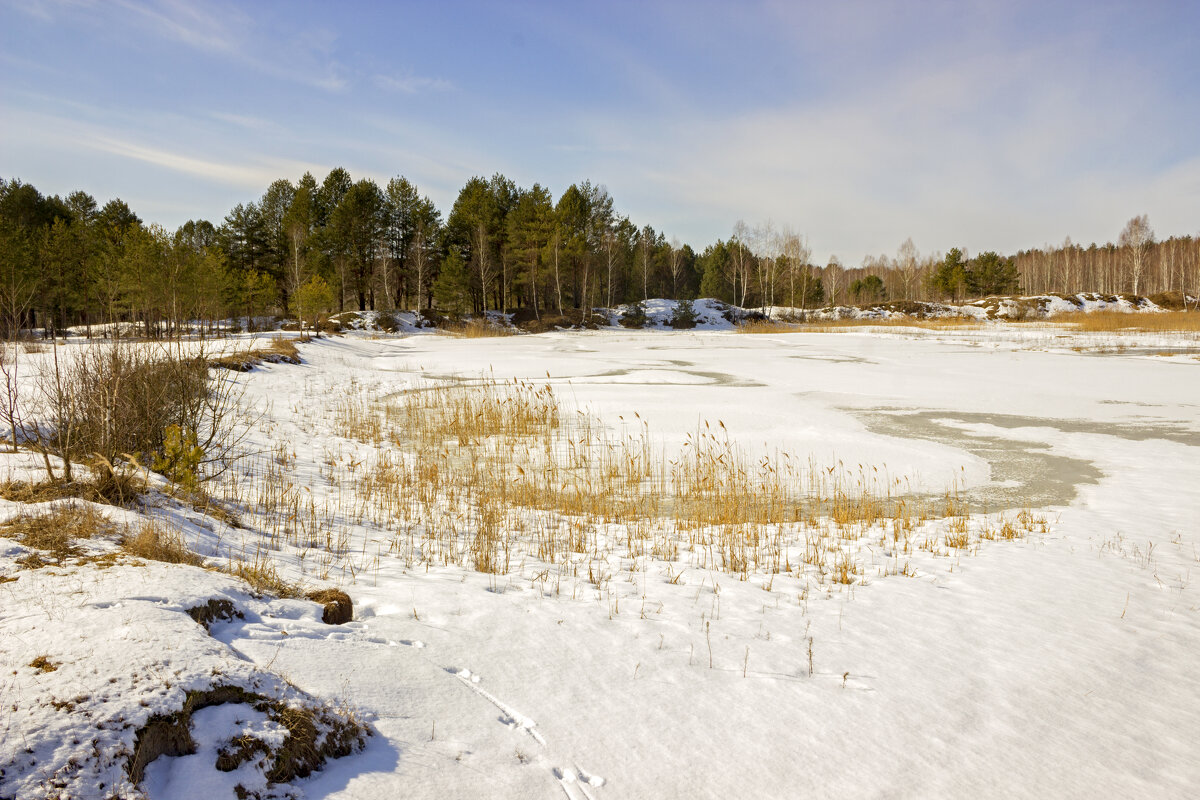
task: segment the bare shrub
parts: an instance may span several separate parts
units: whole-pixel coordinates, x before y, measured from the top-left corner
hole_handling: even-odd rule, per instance
[[[248,429],[237,420],[241,390],[227,374],[210,377],[205,356],[117,342],[91,344],[62,359],[55,347],[52,363],[37,377],[28,415],[19,421],[21,437],[41,454],[50,481],[68,483],[73,480],[72,463],[87,463],[94,469],[99,492],[119,503],[139,490],[133,477],[142,464],[152,464],[163,451],[164,441],[172,429],[183,433],[204,454],[195,460],[195,478],[200,481],[225,471]],[[50,455],[62,460],[61,476],[53,467]]]

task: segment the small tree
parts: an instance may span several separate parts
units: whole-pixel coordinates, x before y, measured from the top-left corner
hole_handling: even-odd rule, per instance
[[[648,319],[645,306],[643,301],[639,301],[628,306],[621,316],[619,321],[622,326],[628,328],[641,328],[646,326]]]
[[[303,338],[305,315],[311,316],[313,330],[317,329],[320,314],[332,307],[334,300],[333,293],[327,282],[319,276],[313,276],[296,290],[293,298],[300,321],[301,334]]]
[[[677,304],[670,321],[671,327],[677,329],[690,329],[695,327],[697,323],[697,314],[692,301],[688,299],[680,299]]]

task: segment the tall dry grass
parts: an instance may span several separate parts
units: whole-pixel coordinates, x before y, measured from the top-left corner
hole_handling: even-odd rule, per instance
[[[433,382],[378,403],[352,392],[336,407],[334,419],[341,433],[356,444],[340,451],[330,450],[318,466],[319,482],[298,477],[295,456],[285,446],[246,463],[227,481],[225,502],[260,535],[244,546],[243,561],[260,569],[279,549],[298,554],[303,570],[321,580],[351,580],[379,569],[381,559],[397,558],[410,567],[453,564],[500,576],[531,565],[541,581],[583,580],[601,592],[621,570],[641,571],[649,561],[667,562],[676,580],[690,566],[738,577],[791,575],[830,584],[866,581],[873,563],[878,574],[914,574],[908,560],[919,550],[951,558],[975,551],[981,539],[1013,538],[976,520],[954,486],[941,498],[914,492],[906,479],[870,465],[822,464],[784,452],[756,457],[741,447],[720,422],[701,424],[678,452],[661,447],[644,421],[630,431],[615,432],[587,414],[563,406],[549,383],[483,378],[474,381]],[[379,531],[378,537],[350,535],[355,529]],[[889,561],[881,567],[874,553],[886,553]]]
[[[510,336],[517,333],[516,329],[484,320],[478,319],[472,319],[460,328],[454,331],[454,334],[463,338],[488,338]]]
[[[986,323],[974,317],[939,317],[933,318],[892,317],[888,318],[864,318],[814,319],[805,321],[765,320],[749,321],[740,325],[736,329],[739,333],[756,334],[774,334],[792,332],[835,332],[851,329],[870,327],[875,328],[916,328],[928,330],[941,330],[983,327]]]
[[[1072,325],[1076,330],[1088,332],[1129,332],[1140,331],[1156,333],[1200,333],[1200,313],[1193,311],[1169,311],[1154,313],[1147,312],[1131,313],[1107,310],[1101,310],[1085,313],[1075,313],[1068,316],[1059,316],[1052,320],[1057,323],[1066,323]]]

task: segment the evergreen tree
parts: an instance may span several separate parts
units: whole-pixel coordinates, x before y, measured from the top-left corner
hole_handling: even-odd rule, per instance
[[[352,185],[330,217],[329,228],[336,251],[346,259],[350,279],[348,288],[356,295],[359,310],[375,309],[374,267],[383,239],[384,221],[384,198],[377,185],[372,181],[364,179]]]
[[[946,255],[944,259],[930,275],[929,282],[932,289],[942,296],[948,296],[956,300],[961,298],[962,293],[967,287],[966,261],[963,252],[957,247],[951,249]]]
[[[849,290],[857,303],[868,303],[882,301],[886,296],[886,291],[882,279],[877,275],[869,275],[861,279],[854,280],[850,285]]]
[[[457,250],[452,248],[443,261],[438,276],[434,281],[432,289],[434,299],[439,307],[454,315],[459,316],[467,312],[471,307],[471,277],[466,263]]]
[[[697,323],[697,315],[692,301],[688,299],[682,299],[677,302],[675,310],[673,312],[670,322],[671,327],[677,329],[690,329],[695,327]]]
[[[1003,258],[991,250],[981,254],[971,261],[967,274],[967,283],[973,295],[981,296],[1014,294],[1019,291],[1019,278],[1016,266],[1011,259]]]
[[[514,268],[514,273],[512,290],[519,296],[524,296],[536,315],[540,318],[541,266],[542,252],[551,238],[554,221],[554,210],[550,193],[536,182],[530,189],[520,193],[515,205],[506,222],[508,248]]]
[[[709,245],[699,257],[698,262],[701,273],[700,295],[721,300],[727,302],[733,302],[733,298],[729,280],[730,268],[730,254],[729,249],[725,242],[719,240],[714,244]]]

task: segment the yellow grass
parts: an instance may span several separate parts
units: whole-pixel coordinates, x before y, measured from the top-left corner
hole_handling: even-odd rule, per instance
[[[1128,313],[1117,311],[1102,310],[1086,313],[1074,313],[1054,318],[1053,322],[1072,324],[1076,330],[1090,332],[1108,332],[1139,331],[1162,333],[1180,332],[1193,333],[1200,332],[1200,313],[1193,311],[1177,311]]]
[[[75,542],[82,539],[87,539],[107,532],[111,526],[106,517],[88,505],[71,505],[58,506],[39,514],[21,514],[0,525],[0,535],[15,539],[28,548],[44,552],[60,562],[67,558],[81,554]]]
[[[802,329],[801,325],[797,323],[774,320],[748,320],[736,326],[736,332],[744,334],[774,334],[798,331]]]
[[[982,539],[1013,539],[1041,520],[1017,519],[996,530],[977,520],[953,486],[942,499],[912,492],[906,479],[890,475],[883,466],[822,464],[784,452],[754,457],[729,436],[722,423],[702,423],[679,452],[663,450],[646,424],[636,417],[616,432],[587,414],[563,406],[549,384],[484,378],[472,381],[440,381],[378,403],[352,389],[335,411],[343,434],[373,446],[328,453],[319,469],[322,488],[292,478],[293,459],[267,454],[226,483],[226,502],[240,508],[239,517],[263,533],[236,571],[271,592],[281,591],[269,554],[283,547],[297,548],[307,573],[321,580],[349,579],[375,568],[389,552],[409,566],[453,564],[503,576],[531,562],[537,579],[558,586],[564,581],[583,581],[600,593],[621,569],[641,570],[646,560],[667,561],[676,580],[692,568],[737,576],[739,580],[784,574],[831,584],[864,581],[872,564],[878,574],[914,575],[907,560],[920,548],[939,556],[969,555]],[[383,536],[354,551],[348,531],[356,525],[385,532]],[[874,561],[878,552],[889,553],[883,566]]]
[[[180,533],[158,522],[148,521],[127,532],[121,542],[122,548],[131,555],[143,558],[167,563],[195,565],[203,564],[203,559],[188,549]]]
[[[460,329],[455,331],[455,335],[465,338],[487,338],[508,336],[516,334],[515,329],[501,325],[493,324],[485,320],[472,319]]]
[[[869,327],[900,328],[916,328],[933,330],[954,329],[968,327],[981,327],[984,323],[974,318],[966,317],[942,317],[921,319],[910,317],[893,317],[889,318],[864,318],[818,319],[801,322],[777,321],[749,321],[737,327],[737,332],[751,334],[775,334],[791,332],[833,332],[849,329]]]

